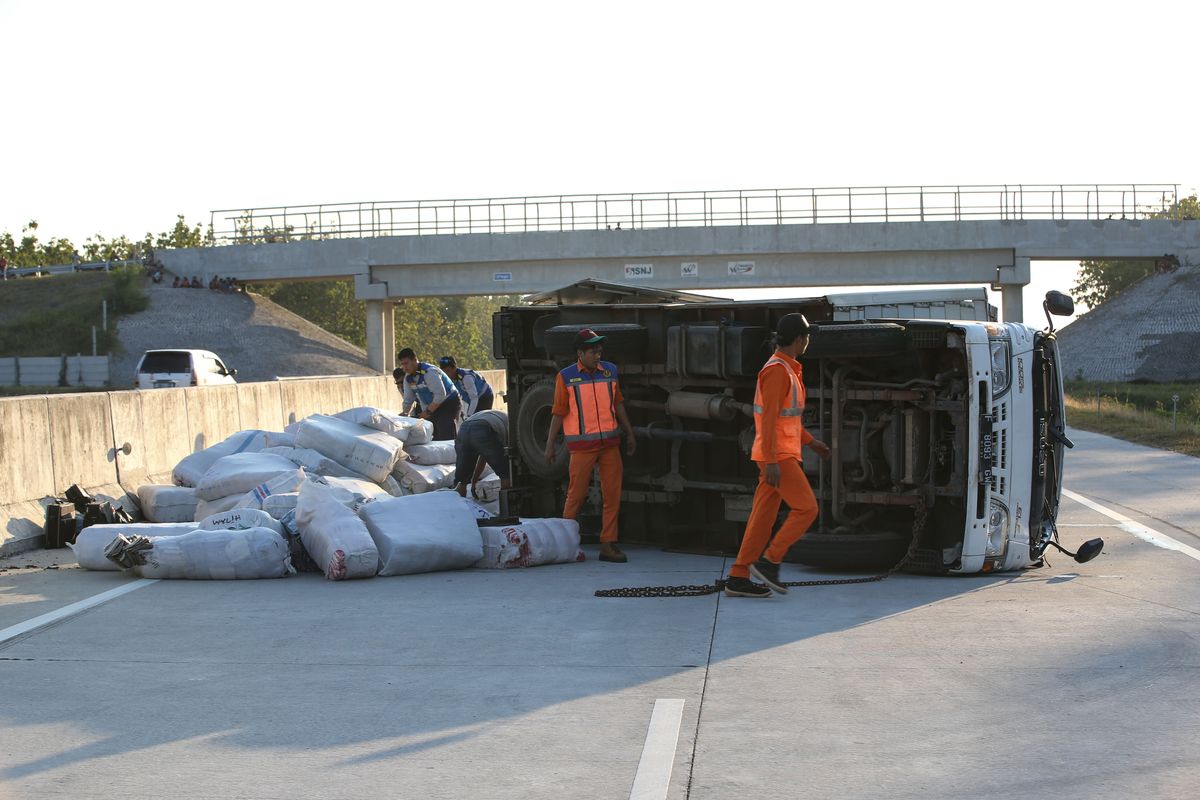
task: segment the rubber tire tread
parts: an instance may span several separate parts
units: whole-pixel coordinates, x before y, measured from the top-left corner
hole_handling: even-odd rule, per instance
[[[555,461],[548,465],[544,458],[545,440],[538,441],[541,432],[536,429],[535,420],[544,408],[547,413],[553,406],[555,383],[552,379],[537,382],[525,392],[513,418],[515,426],[512,430],[515,436],[518,453],[531,472],[542,478],[556,480],[567,476],[569,468],[569,454],[565,443],[559,438]]]

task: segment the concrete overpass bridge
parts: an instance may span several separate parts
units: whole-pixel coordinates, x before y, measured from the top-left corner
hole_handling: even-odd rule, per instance
[[[410,297],[544,292],[587,278],[685,290],[843,285],[985,283],[1001,291],[1007,318],[1020,321],[1022,289],[1030,280],[1030,261],[1099,258],[1167,258],[1200,265],[1200,220],[1171,218],[1179,193],[1173,184],[1101,184],[795,189],[535,197],[296,206],[213,211],[214,246],[159,253],[170,269],[180,275],[232,275],[245,282],[353,278],[358,299],[366,302],[369,364],[382,371],[394,365],[394,304]]]

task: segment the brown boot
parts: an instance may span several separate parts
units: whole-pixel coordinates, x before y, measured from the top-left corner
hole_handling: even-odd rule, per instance
[[[604,561],[618,563],[626,563],[628,560],[627,556],[617,547],[615,543],[608,542],[601,543],[599,553],[599,560]]]

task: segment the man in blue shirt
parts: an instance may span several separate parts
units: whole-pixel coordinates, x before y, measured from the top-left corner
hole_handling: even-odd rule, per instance
[[[412,415],[414,403],[420,410],[414,415],[432,422],[434,430],[433,440],[455,440],[457,433],[459,413],[461,409],[460,395],[454,384],[442,370],[431,364],[419,361],[411,348],[403,348],[398,355],[399,367],[393,371],[393,377],[402,394],[402,413]]]
[[[493,390],[484,378],[476,371],[465,368],[459,368],[454,357],[446,355],[440,358],[439,363],[441,367],[457,388],[465,406],[463,417],[470,417],[479,411],[493,409],[494,397]]]

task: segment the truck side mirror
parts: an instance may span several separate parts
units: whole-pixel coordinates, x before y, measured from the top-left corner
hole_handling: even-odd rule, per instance
[[[1044,307],[1048,313],[1058,316],[1069,316],[1074,313],[1074,306],[1073,299],[1068,295],[1057,291],[1051,290],[1046,293]]]

